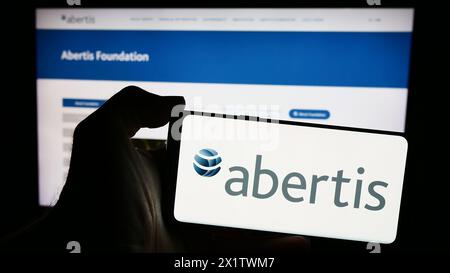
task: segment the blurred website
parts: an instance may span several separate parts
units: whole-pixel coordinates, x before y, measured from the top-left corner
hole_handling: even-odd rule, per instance
[[[125,86],[134,85],[159,95],[180,95],[185,97],[188,110],[269,117],[280,119],[403,132],[405,125],[409,63],[413,18],[413,9],[38,9],[36,14],[38,126],[39,152],[39,201],[41,205],[50,205],[56,202],[66,178],[70,160],[73,131],[77,124]],[[140,129],[135,138],[166,139],[168,126],[154,130]]]

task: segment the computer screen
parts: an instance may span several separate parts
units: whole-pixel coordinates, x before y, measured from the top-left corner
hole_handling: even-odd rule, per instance
[[[408,79],[413,22],[413,8],[381,9],[365,8],[301,8],[279,9],[272,8],[182,9],[36,9],[36,41],[39,181],[39,204],[46,206],[56,202],[64,184],[69,167],[73,132],[76,125],[118,91],[131,84],[160,95],[180,95],[185,97],[187,110],[244,115],[400,132],[404,132],[408,91]],[[168,126],[153,130],[141,129],[134,138],[166,139]]]

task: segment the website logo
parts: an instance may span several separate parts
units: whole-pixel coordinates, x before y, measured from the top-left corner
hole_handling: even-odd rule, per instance
[[[87,15],[85,16],[80,16],[63,14],[61,16],[61,20],[68,24],[95,24],[95,18],[96,17]]]
[[[193,165],[195,171],[200,175],[206,177],[211,177],[215,175],[219,172],[221,168],[219,165],[222,161],[221,157],[219,155],[214,149],[206,148],[201,150],[194,156],[194,160]]]

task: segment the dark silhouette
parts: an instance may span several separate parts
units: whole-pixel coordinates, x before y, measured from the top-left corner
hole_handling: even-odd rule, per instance
[[[149,93],[137,87],[129,86],[119,92],[77,126],[74,133],[70,168],[65,186],[56,205],[43,218],[9,238],[4,245],[7,250],[32,251],[69,252],[66,248],[68,241],[79,241],[82,252],[167,252],[192,251],[296,251],[308,249],[308,242],[304,237],[222,228],[182,224],[166,218],[171,212],[162,213],[170,207],[164,197],[173,193],[162,194],[163,183],[174,183],[167,180],[167,151],[144,152],[134,147],[130,138],[142,127],[156,128],[165,125],[169,120],[173,106],[186,104],[183,97],[161,96]]]

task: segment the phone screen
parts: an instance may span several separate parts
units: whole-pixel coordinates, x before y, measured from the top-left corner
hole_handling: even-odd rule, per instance
[[[188,115],[172,123],[169,135],[181,130],[181,136],[171,138],[172,146],[176,146],[176,186],[173,211],[175,219],[181,222],[333,238],[384,243],[392,243],[396,237],[408,145],[404,137],[394,133],[273,120],[259,120],[255,118],[217,117],[198,113]]]

